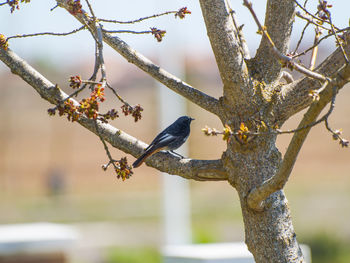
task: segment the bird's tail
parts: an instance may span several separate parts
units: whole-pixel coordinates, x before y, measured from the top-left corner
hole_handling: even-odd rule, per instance
[[[136,161],[132,164],[133,168],[137,168],[138,167],[143,163],[146,158],[153,154],[158,152],[158,151],[162,150],[162,148],[156,149],[154,149],[153,147],[151,148],[150,149],[145,151]]]
[[[147,151],[141,155],[133,164],[132,166],[134,167],[132,168],[136,168],[140,166],[149,155],[151,155],[152,152]]]

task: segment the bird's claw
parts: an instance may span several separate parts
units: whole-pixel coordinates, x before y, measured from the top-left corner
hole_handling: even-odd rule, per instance
[[[180,154],[177,153],[172,150],[168,151],[170,152],[174,155],[181,158],[182,159],[186,158]]]

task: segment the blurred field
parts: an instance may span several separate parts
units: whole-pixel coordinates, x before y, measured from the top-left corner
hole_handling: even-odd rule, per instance
[[[41,99],[34,90],[17,77],[4,70],[0,76],[1,89],[0,104],[0,209],[0,223],[48,221],[61,222],[73,224],[85,231],[87,241],[92,236],[98,241],[107,245],[143,245],[160,246],[163,241],[161,222],[162,207],[161,176],[152,169],[144,166],[136,170],[132,178],[124,182],[117,180],[112,171],[102,172],[101,165],[107,162],[103,147],[98,138],[78,125],[70,123],[63,117],[49,117],[46,110],[52,106]],[[345,242],[350,242],[350,149],[342,149],[321,124],[313,130],[302,150],[286,190],[297,234],[303,240],[320,233]],[[191,203],[193,238],[195,242],[219,242],[244,240],[244,232],[238,199],[236,193],[226,182],[191,182]],[[111,123],[148,143],[157,132],[157,95],[153,80],[138,70],[126,65],[113,64],[106,67],[118,69],[112,77],[113,86],[132,104],[141,104],[144,109],[142,121],[134,123],[131,118],[122,117]],[[200,129],[206,125],[221,129],[220,121],[192,104],[188,104],[189,115],[195,117],[189,142],[190,148],[190,157],[206,159],[218,158],[226,147],[220,138],[210,138],[203,135]],[[221,91],[221,86],[213,58],[202,59],[198,58],[187,62],[187,80],[196,87],[218,97]],[[349,105],[350,91],[348,87],[343,89],[337,99],[336,109],[331,119],[332,127],[343,129],[345,138],[350,138],[350,109]],[[41,60],[34,63],[38,69],[43,70],[46,76],[66,90],[67,79],[78,71],[84,78],[88,78],[91,65],[78,66],[61,72]],[[277,141],[282,154],[285,151],[291,136],[283,135]],[[58,194],[52,193],[52,179],[58,175]],[[284,128],[295,127],[302,114],[288,122]],[[125,155],[113,148],[112,152],[115,158]],[[116,102],[108,95],[106,105],[111,106]],[[134,157],[127,157],[132,162]]]

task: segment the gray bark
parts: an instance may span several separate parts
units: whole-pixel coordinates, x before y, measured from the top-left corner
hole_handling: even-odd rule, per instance
[[[265,26],[277,49],[285,55],[288,50],[289,44],[295,12],[295,5],[294,1],[288,0],[268,0],[267,2],[265,20]],[[279,78],[282,68],[278,58],[274,54],[271,47],[265,37],[263,37],[252,64],[252,69],[256,78],[262,80],[268,84],[274,82]]]
[[[271,195],[265,200],[263,211],[256,211],[251,208],[247,202],[247,198],[251,190],[260,185],[265,181],[276,174],[282,159],[281,155],[275,145],[276,136],[258,137],[249,145],[241,145],[238,143],[229,144],[228,148],[224,155],[223,161],[225,166],[229,172],[229,183],[237,190],[240,200],[245,229],[245,240],[248,248],[254,256],[256,262],[303,262],[303,257],[297,241],[291,219],[290,211],[287,200],[283,191],[278,191]]]
[[[227,0],[200,0],[200,3],[207,30],[207,32],[216,61],[224,87],[223,102],[226,111],[232,112],[236,108],[242,110],[244,115],[245,112],[252,112],[254,104],[251,99],[255,95],[248,75],[248,69],[244,59],[244,51],[238,35],[237,29],[235,28],[233,19],[230,13],[230,9]]]
[[[256,262],[303,262],[303,257],[296,239],[285,195],[282,191],[277,192],[269,197],[266,201],[265,209],[259,212],[252,210],[247,203],[247,197],[250,191],[276,174],[281,161],[281,155],[275,145],[276,136],[262,136],[247,144],[242,144],[234,140],[230,141],[223,157],[223,162],[229,174],[229,183],[236,188],[240,198],[245,230],[246,244],[254,256]],[[250,94],[253,90],[249,83],[246,66],[239,48],[239,38],[235,37],[228,15],[228,7],[225,5],[226,1],[212,1],[200,0],[207,31],[224,84],[224,102],[226,115],[220,117],[224,124],[229,124],[234,131],[240,121],[244,121],[263,105],[259,100],[258,94]],[[275,1],[268,1],[267,22],[271,27],[270,34],[282,38],[277,41],[283,52],[287,49],[292,25],[291,20],[294,14],[294,4],[290,1],[282,1],[289,14],[287,18],[281,14],[275,15],[281,11]],[[261,57],[259,63],[253,60],[255,69],[259,68],[266,68],[259,71],[258,78],[272,83],[278,78],[281,68],[279,62],[272,54],[264,38],[256,55]],[[272,27],[272,20],[284,23],[282,33],[280,28]],[[227,56],[232,59],[232,63],[225,63]],[[270,119],[268,115],[262,119]],[[241,81],[242,77],[248,79]],[[254,105],[257,101],[258,107]]]
[[[319,89],[323,83],[313,79],[306,77],[301,78],[301,79],[284,86],[279,94],[279,98],[275,108],[275,114],[279,118],[277,121],[282,124],[288,119],[295,114],[309,106],[312,102],[312,99],[308,95],[310,90]],[[325,59],[316,69],[316,71],[328,77],[332,78],[337,77],[339,69],[343,68],[344,62],[344,58],[341,49],[337,48],[334,52]],[[345,52],[349,54],[350,52],[350,41],[346,41],[348,42],[344,45]],[[345,36],[350,40],[350,34],[346,32]],[[348,76],[343,76],[343,78],[347,81]],[[338,88],[342,88],[344,84],[340,84]],[[330,98],[327,100],[330,101]]]

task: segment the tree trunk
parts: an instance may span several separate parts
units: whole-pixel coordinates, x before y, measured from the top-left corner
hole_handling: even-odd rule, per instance
[[[296,237],[292,223],[288,202],[283,191],[278,191],[268,198],[269,208],[264,211],[259,213],[255,212],[248,208],[245,199],[245,195],[239,192],[245,229],[245,236],[248,249],[253,253],[256,263],[264,262],[268,263],[276,262],[280,263],[284,262],[288,263],[297,262],[304,262],[303,256]]]
[[[250,190],[259,185],[264,181],[275,174],[281,161],[281,154],[275,146],[276,136],[266,136],[263,138],[256,138],[249,144],[240,144],[236,142],[229,143],[228,148],[224,155],[225,162],[224,163],[230,174],[236,176],[229,176],[229,181],[231,185],[237,189],[239,195],[245,229],[245,240],[249,250],[254,256],[256,263],[289,262],[304,262],[301,250],[297,242],[287,201],[283,191],[279,191],[271,195],[265,202],[265,209],[261,212],[254,211],[248,207],[246,198]]]

